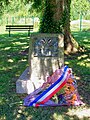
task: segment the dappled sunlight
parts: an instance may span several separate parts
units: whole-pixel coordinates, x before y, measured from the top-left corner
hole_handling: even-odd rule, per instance
[[[47,113],[46,110],[42,109],[41,115],[44,111],[44,116],[42,114],[42,119],[46,117],[46,119],[49,120],[49,119],[56,120],[85,120],[83,119],[87,120],[90,119],[90,108],[84,107],[78,107],[76,108],[67,108],[66,107],[67,111],[65,110],[62,112],[60,108],[53,108],[53,110],[51,109],[52,112],[50,113],[49,109],[47,109]],[[22,113],[24,117],[27,116],[27,118],[33,119],[33,120],[37,118],[33,116],[37,116],[34,114],[38,114],[37,119],[39,119],[39,114],[37,109],[36,112],[34,110],[33,114],[31,113],[28,114],[28,111],[27,114],[23,114],[23,113],[24,112],[20,111],[19,115],[22,115]],[[49,116],[47,116],[48,115],[49,113]],[[46,115],[45,117],[45,113]]]
[[[30,112],[28,116],[28,112],[26,112],[28,111],[24,112],[25,108],[22,106],[21,105],[17,111],[18,112],[14,114],[16,114],[16,120],[20,119],[18,118],[22,119],[23,117],[27,120],[31,120],[33,117]]]
[[[4,96],[3,95],[1,99],[0,97],[0,105],[4,105],[6,101]]]
[[[90,118],[90,108],[84,107],[85,108],[79,107],[81,108],[73,109],[69,109],[69,112],[68,110],[67,115],[69,115],[71,117],[76,116],[78,119],[83,120],[84,120],[85,117],[85,120],[89,120]]]
[[[5,50],[8,50],[12,48],[10,47],[5,47],[4,51]]]
[[[76,58],[79,60],[83,58],[87,58],[88,56],[89,55],[86,54],[82,55]]]
[[[65,65],[69,65],[69,62],[67,61],[65,61]]]
[[[1,116],[0,119],[2,120],[6,120],[6,118],[5,114]]]
[[[0,93],[1,91],[0,98],[0,105],[1,109],[0,118],[2,120],[9,120],[13,119],[18,120],[61,120],[86,120],[90,119],[90,106],[86,107],[86,105],[90,105],[90,78],[90,57],[88,52],[86,53],[80,53],[75,55],[71,55],[66,58],[65,59],[65,65],[67,65],[72,68],[74,75],[74,76],[77,81],[78,87],[78,91],[80,95],[81,100],[86,104],[83,108],[83,106],[73,107],[65,107],[67,106],[59,107],[41,107],[37,109],[38,108],[31,107],[27,108],[23,106],[23,104],[18,103],[23,100],[26,95],[27,94],[16,94],[16,89],[15,87],[16,81],[21,74],[26,68],[28,65],[28,57],[29,56],[20,54],[20,52],[28,48],[29,44],[29,37],[25,37],[26,35],[27,34],[22,35],[24,34],[17,35],[19,34],[12,34],[12,36],[8,38],[8,34],[3,34],[1,35],[0,36],[0,43],[1,41],[0,48],[0,80],[1,84]],[[90,44],[89,37],[87,38],[83,37],[85,34],[89,34],[90,36],[90,33],[86,33],[81,35],[80,37],[76,31],[75,36],[79,38],[81,43],[85,42],[83,43],[87,46],[86,47],[90,48]],[[82,39],[81,38],[82,35]]]
[[[89,39],[85,39],[82,41],[86,42],[90,42]]]
[[[22,63],[24,60],[24,62],[28,60],[26,59],[21,59]]]
[[[26,49],[30,47],[28,46],[23,46],[22,48]]]
[[[75,38],[82,47],[84,46],[85,47],[85,51],[83,52],[79,52],[75,54],[70,54],[72,55],[65,56],[65,64],[72,68],[74,76],[77,82],[78,87],[78,91],[80,95],[81,100],[87,105],[90,105],[90,32],[85,32],[87,33],[83,32],[79,33],[78,32],[74,32],[74,36]],[[80,117],[79,113],[76,112],[75,115],[72,115],[71,118],[74,117],[76,118],[74,119],[79,119]],[[88,119],[88,115],[87,114],[87,118],[86,116],[84,116],[80,119],[84,119],[84,118]],[[90,113],[90,111],[89,112],[88,110],[86,111]],[[81,113],[83,113],[82,110]],[[88,108],[89,110],[89,107]],[[89,117],[90,119],[90,116]]]
[[[8,62],[13,63],[14,62],[13,59],[8,59]]]
[[[84,66],[86,66],[85,62],[78,62],[77,65]]]
[[[6,67],[2,66],[1,68],[0,66],[0,70],[5,71],[8,69]]]
[[[62,111],[60,109],[57,113],[55,110],[52,116],[53,120],[85,120],[83,119],[88,120],[90,119],[90,108],[85,106],[81,106],[77,107],[69,107],[68,106],[67,111],[60,112]]]
[[[74,75],[76,76],[74,76],[76,80],[81,80],[81,77]]]
[[[82,61],[78,61],[77,64],[78,65],[88,67],[90,67],[90,58],[87,58],[83,60]],[[77,58],[80,60],[83,58],[81,57]],[[85,56],[83,57],[84,59],[85,57]],[[87,54],[86,56],[87,57]]]
[[[63,115],[60,114],[59,116],[57,113],[54,113],[53,116],[53,120],[63,120],[63,118],[64,120]]]
[[[86,38],[88,37],[86,36],[83,37],[84,40],[82,41],[88,42],[90,41]]]
[[[17,41],[19,42],[13,42],[13,45],[23,45],[27,44],[27,42],[23,42]]]
[[[18,36],[19,39],[21,40],[30,39],[30,37],[24,36],[20,36],[22,37]],[[22,35],[23,35],[23,34],[22,33]]]

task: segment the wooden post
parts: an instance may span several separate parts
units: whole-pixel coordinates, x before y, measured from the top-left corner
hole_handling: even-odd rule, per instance
[[[80,31],[82,31],[82,11],[80,14]]]
[[[9,30],[9,38],[10,36],[10,28]]]
[[[10,36],[10,25],[9,27],[9,38]]]
[[[25,18],[25,25],[26,23],[26,16]]]
[[[6,20],[7,26],[8,24],[8,18],[7,16]]]
[[[28,36],[30,36],[30,28],[28,31]]]
[[[12,26],[14,23],[14,17],[12,17]]]

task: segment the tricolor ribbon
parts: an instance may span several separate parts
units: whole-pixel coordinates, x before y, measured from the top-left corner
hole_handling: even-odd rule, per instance
[[[30,102],[29,106],[35,106],[36,107],[42,105],[47,102],[50,98],[60,90],[66,83],[71,74],[71,73],[70,69],[66,66],[65,66],[62,74],[59,79],[48,88],[44,91],[37,97],[31,102]]]

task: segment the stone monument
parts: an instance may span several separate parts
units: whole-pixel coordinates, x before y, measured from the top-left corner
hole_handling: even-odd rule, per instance
[[[57,69],[64,65],[64,40],[63,42],[64,36],[62,34],[58,34],[40,33],[33,33],[35,34],[31,34],[30,38],[29,51],[29,56],[28,58],[29,66],[23,73],[17,81],[16,84],[16,89],[17,93],[28,93],[28,94],[32,92],[36,89],[40,87],[47,79],[48,76],[52,75],[53,72]]]

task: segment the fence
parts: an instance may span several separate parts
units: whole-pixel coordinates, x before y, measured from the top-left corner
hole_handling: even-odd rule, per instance
[[[26,25],[24,24],[34,25],[34,28],[38,30],[40,21],[38,17],[8,17],[4,18],[0,18],[0,26],[5,26],[7,23],[7,25],[10,24],[12,25],[15,24],[13,25],[17,24],[17,25],[21,24],[24,25],[22,24]],[[74,31],[79,31],[88,30],[89,29],[90,31],[90,20],[86,20],[81,19],[77,20],[71,21],[70,26],[71,26],[71,30]]]
[[[11,24],[11,25],[16,24],[23,24],[21,25],[25,24],[34,25],[35,29],[36,28],[40,25],[39,24],[40,21],[38,17],[8,17],[4,18],[0,18],[0,26],[8,24],[6,25]]]
[[[81,20],[83,21],[77,20],[71,21],[71,25],[70,23],[71,29],[73,31],[85,31],[90,30],[90,20]]]

